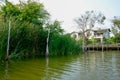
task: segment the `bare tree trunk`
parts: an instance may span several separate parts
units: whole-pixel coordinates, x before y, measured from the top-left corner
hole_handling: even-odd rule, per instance
[[[83,52],[85,52],[85,48],[84,50],[85,46],[84,44],[84,40],[83,38],[82,47]]]
[[[3,0],[5,1],[5,5],[7,5],[7,0]]]
[[[102,51],[105,49],[102,47],[104,47],[103,38],[101,38],[101,39]]]
[[[50,33],[50,28],[48,31],[48,35],[46,43],[46,57],[48,57],[49,53],[49,47],[48,46]]]
[[[83,32],[83,36],[82,47],[83,52],[85,52],[85,36]]]
[[[93,35],[93,50],[94,52],[95,43],[95,39]]]
[[[10,34],[11,24],[10,20],[9,20],[8,33],[8,38],[7,49],[6,60],[10,59],[9,58],[9,50],[10,38]]]

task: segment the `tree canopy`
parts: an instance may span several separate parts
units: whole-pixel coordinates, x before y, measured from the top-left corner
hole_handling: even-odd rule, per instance
[[[102,13],[98,13],[94,11],[86,11],[85,14],[83,14],[79,17],[75,19],[75,23],[76,22],[81,33],[83,33],[84,37],[85,35],[85,33],[89,32],[95,25],[96,24],[103,24],[104,20],[106,19],[104,15]]]
[[[36,2],[34,1],[30,1],[26,3],[25,2],[21,2],[20,4],[15,5],[10,2],[7,1],[6,5],[2,6],[1,9],[0,14],[5,18],[3,18],[5,22],[11,17],[11,19],[14,19],[15,21],[19,21],[17,22],[25,25],[25,23],[28,27],[28,25],[31,26],[31,25],[34,26],[38,26],[42,27],[44,23],[45,23],[48,18],[49,20],[49,14],[44,8],[43,4],[41,3]]]
[[[120,17],[114,17],[114,19],[112,21],[114,25],[114,28],[116,26],[120,31]]]
[[[52,23],[47,23],[46,28],[47,30],[50,29],[50,33],[59,34],[63,34],[64,30],[61,28],[61,22],[60,22],[57,20],[56,20]]]

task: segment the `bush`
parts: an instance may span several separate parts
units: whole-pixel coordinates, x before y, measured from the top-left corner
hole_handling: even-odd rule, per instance
[[[10,48],[9,52],[10,58],[22,58],[36,56],[45,56],[46,48],[47,31],[46,31],[39,29],[31,30],[30,28],[26,27],[15,27],[11,29],[10,46]],[[75,40],[73,39],[68,35],[63,35],[51,33],[50,35],[49,46],[50,56],[57,55],[64,55],[75,54],[80,52],[80,48],[81,48],[79,43]],[[0,46],[0,58],[3,57],[5,57],[7,46],[7,30],[6,30],[2,32],[1,31]]]
[[[120,33],[117,33],[115,36],[115,41],[118,43],[120,43]]]
[[[50,51],[50,55],[64,55],[73,54],[80,53],[80,48],[81,48],[79,43],[75,40],[73,39],[68,35],[61,35],[51,34],[50,39],[49,47]]]

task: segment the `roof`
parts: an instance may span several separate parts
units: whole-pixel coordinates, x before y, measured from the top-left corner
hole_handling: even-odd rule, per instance
[[[100,29],[96,30],[92,30],[96,33],[103,33],[107,31],[111,32],[111,30],[109,29]]]
[[[107,31],[111,32],[110,28],[107,28],[107,29],[101,29],[100,27],[99,29],[92,29],[92,30],[90,30],[91,31],[95,32],[95,33],[103,33]],[[75,34],[75,33],[82,34],[82,32],[76,32],[76,31],[71,32],[70,34]],[[88,30],[89,31],[89,30]]]

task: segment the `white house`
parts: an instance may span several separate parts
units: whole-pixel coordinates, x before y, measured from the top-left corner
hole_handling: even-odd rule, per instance
[[[98,28],[100,29],[92,30],[90,32],[85,34],[86,36],[89,35],[88,38],[89,39],[93,38],[101,41],[101,44],[104,37],[105,38],[111,37],[110,36],[110,32],[111,32],[109,28],[107,29],[102,29]],[[74,39],[78,40],[82,37],[82,33],[78,32],[72,32],[71,35],[71,37],[76,38]]]
[[[103,38],[109,38],[110,36],[110,34],[111,30],[109,29],[100,29],[96,30],[93,30],[94,36],[93,35],[94,39],[100,40],[101,44],[103,43]]]
[[[77,40],[78,40],[82,37],[82,33],[78,32],[73,31],[75,32],[70,33],[71,37]]]

